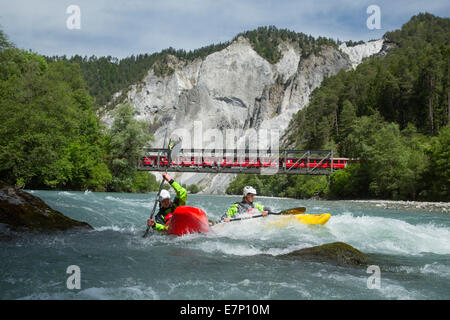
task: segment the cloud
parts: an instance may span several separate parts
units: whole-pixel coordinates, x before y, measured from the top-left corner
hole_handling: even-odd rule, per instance
[[[450,13],[450,5],[445,1],[429,0],[425,2],[416,0],[406,1],[396,1],[312,0],[308,1],[230,0],[123,0],[119,1],[97,0],[93,1],[83,0],[42,0],[33,2],[22,0],[0,0],[0,23],[12,41],[22,48],[30,48],[43,54],[51,55],[55,54],[108,55],[123,57],[133,54],[154,52],[170,46],[188,50],[215,43],[231,40],[237,33],[265,25],[271,25],[317,36],[323,36],[348,40],[366,40],[379,38],[387,31],[399,28],[413,15],[425,11],[448,17]],[[367,13],[366,8],[372,4],[380,5],[382,16],[382,30],[369,30],[366,26]],[[72,4],[80,5],[81,11],[81,30],[67,30],[66,25],[66,8]]]

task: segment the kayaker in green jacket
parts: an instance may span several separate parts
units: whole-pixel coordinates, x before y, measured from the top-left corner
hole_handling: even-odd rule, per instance
[[[167,231],[173,211],[179,206],[185,205],[187,200],[187,191],[178,183],[173,180],[167,173],[163,173],[162,175],[165,180],[172,186],[176,193],[176,196],[173,202],[171,200],[169,191],[163,189],[160,194],[159,199],[160,208],[154,219],[148,219],[147,224],[151,227],[156,230],[161,231]]]
[[[257,193],[255,189],[251,186],[247,186],[243,188],[243,198],[241,202],[238,202],[232,205],[228,210],[222,217],[221,220],[225,222],[230,222],[231,218],[235,217],[242,214],[250,213],[256,209],[264,216],[267,216],[271,210],[271,208],[260,204],[253,201],[254,197]]]

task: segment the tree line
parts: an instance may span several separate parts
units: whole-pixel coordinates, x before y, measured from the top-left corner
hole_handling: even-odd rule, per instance
[[[375,198],[449,201],[450,197],[450,86],[450,19],[425,13],[412,17],[401,29],[384,34],[384,40],[395,45],[385,56],[374,56],[367,59],[353,71],[341,71],[337,75],[324,79],[321,86],[312,93],[309,105],[295,115],[291,121],[282,139],[284,148],[311,149],[333,149],[338,156],[360,159],[345,170],[335,171],[328,180],[324,177],[277,177],[271,178],[239,177],[228,190],[232,194],[249,179],[257,179],[268,183],[266,189],[277,190],[277,185],[283,185],[279,194],[297,197],[309,197],[315,191],[329,198]]]
[[[95,58],[83,58],[77,55],[70,59],[63,57],[48,58],[31,51],[27,51],[17,48],[10,42],[4,32],[0,29],[0,124],[0,180],[21,188],[38,189],[56,189],[131,192],[157,191],[160,187],[152,173],[135,171],[136,162],[143,156],[143,150],[153,139],[149,122],[135,120],[136,110],[129,104],[120,104],[112,113],[114,119],[110,127],[105,127],[101,122],[96,112],[99,108],[96,100],[89,91],[99,87],[90,88],[84,77],[91,72],[112,86],[118,83],[113,80],[122,73],[126,77],[124,81],[135,81],[134,75],[130,75],[131,68],[141,68],[148,55],[128,58],[120,61],[111,57]],[[170,49],[165,52],[189,59],[204,56],[217,47],[209,46],[192,52]],[[191,193],[196,193],[202,190],[196,185],[183,186]],[[101,75],[95,72],[95,67],[102,68]]]
[[[47,62],[62,61],[66,63],[75,63],[79,65],[83,76],[86,82],[86,87],[91,96],[95,98],[95,103],[100,106],[106,105],[110,100],[113,94],[120,91],[126,91],[130,85],[138,83],[143,79],[150,69],[153,69],[156,75],[162,77],[172,74],[175,71],[168,66],[168,55],[172,55],[183,61],[191,61],[198,58],[202,59],[214,52],[224,48],[230,43],[226,42],[212,45],[189,51],[181,49],[168,48],[156,53],[134,55],[121,59],[110,56],[104,57],[98,57],[94,55],[90,57],[77,55],[71,57],[63,56],[58,56],[46,57]]]
[[[149,191],[157,189],[158,185],[154,175],[135,171],[135,159],[141,156],[142,148],[152,139],[147,124],[134,119],[135,110],[128,104],[120,105],[115,112],[115,118],[111,128],[103,127],[95,111],[97,107],[87,88],[79,63],[58,60],[49,62],[42,56],[36,53],[19,49],[9,42],[5,34],[0,30],[0,134],[0,180],[22,188],[90,190],[103,191]]]
[[[62,61],[66,63],[77,63],[80,67],[88,91],[95,100],[96,105],[105,106],[111,99],[112,95],[120,91],[125,92],[131,85],[141,82],[149,70],[153,70],[156,75],[162,77],[170,75],[175,71],[169,64],[168,55],[174,56],[184,63],[198,59],[204,59],[209,55],[225,48],[240,36],[246,37],[250,42],[257,53],[271,63],[276,63],[281,59],[282,55],[278,47],[283,42],[295,43],[301,48],[302,56],[306,57],[312,53],[318,54],[323,45],[338,47],[339,42],[323,37],[316,38],[312,36],[283,29],[278,29],[272,25],[268,27],[260,27],[254,30],[240,33],[230,41],[206,46],[188,51],[181,49],[168,48],[156,53],[134,55],[121,59],[110,56],[98,57],[94,55],[90,57],[77,55],[71,57],[63,56],[44,57],[49,62]]]
[[[318,54],[324,46],[331,46],[337,48],[340,43],[330,38],[320,37],[316,38],[312,36],[288,30],[289,29],[279,29],[274,26],[265,26],[238,34],[235,38],[242,36],[248,39],[252,45],[253,49],[262,57],[273,64],[277,63],[282,58],[282,54],[279,49],[279,45],[284,42],[295,44],[297,44],[301,51],[301,56],[305,58],[312,54]]]

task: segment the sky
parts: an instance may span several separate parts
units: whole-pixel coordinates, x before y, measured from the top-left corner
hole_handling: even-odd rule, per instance
[[[421,12],[427,12],[443,17],[450,17],[450,0],[396,0],[382,1],[368,0],[279,0],[275,1],[263,0],[74,0],[27,0],[0,0],[0,27],[17,47],[29,49],[45,55],[82,55],[111,56],[122,58],[135,54],[156,52],[169,47],[190,50],[215,43],[228,41],[241,32],[270,25],[308,34],[342,40],[366,41],[381,38],[385,32],[398,29],[413,16]],[[72,14],[66,12],[70,5],[77,5],[80,10],[80,29],[69,29],[66,22]],[[374,12],[367,13],[367,8],[371,5],[377,5],[380,10],[380,29],[369,29],[366,22]]]

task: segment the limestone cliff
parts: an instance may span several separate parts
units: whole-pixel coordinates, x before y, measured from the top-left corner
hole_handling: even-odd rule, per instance
[[[223,50],[210,54],[206,58],[187,62],[170,55],[168,65],[174,72],[166,76],[157,76],[152,68],[141,83],[132,86],[126,94],[126,100],[139,110],[138,118],[150,122],[154,129],[155,142],[152,147],[162,147],[166,131],[171,132],[176,129],[183,128],[193,133],[194,121],[200,121],[203,132],[209,129],[218,129],[225,133],[227,129],[240,129],[245,130],[262,128],[280,130],[280,137],[286,128],[292,116],[308,104],[311,92],[320,85],[324,77],[332,76],[341,70],[349,70],[357,65],[363,58],[379,52],[383,44],[382,40],[348,48],[342,45],[339,49],[324,46],[318,54],[311,54],[303,59],[302,51],[297,44],[283,43],[279,46],[283,58],[276,64],[271,64],[257,53],[245,37],[240,36]],[[196,183],[205,188],[203,192],[210,193],[223,193],[233,176],[229,174],[198,174],[186,173],[177,176],[178,181],[188,184]],[[183,147],[206,147],[206,141],[193,140],[193,135],[191,141],[183,141]],[[237,136],[242,139],[243,133]],[[104,119],[108,123],[108,115]],[[118,98],[121,93],[114,95]]]

